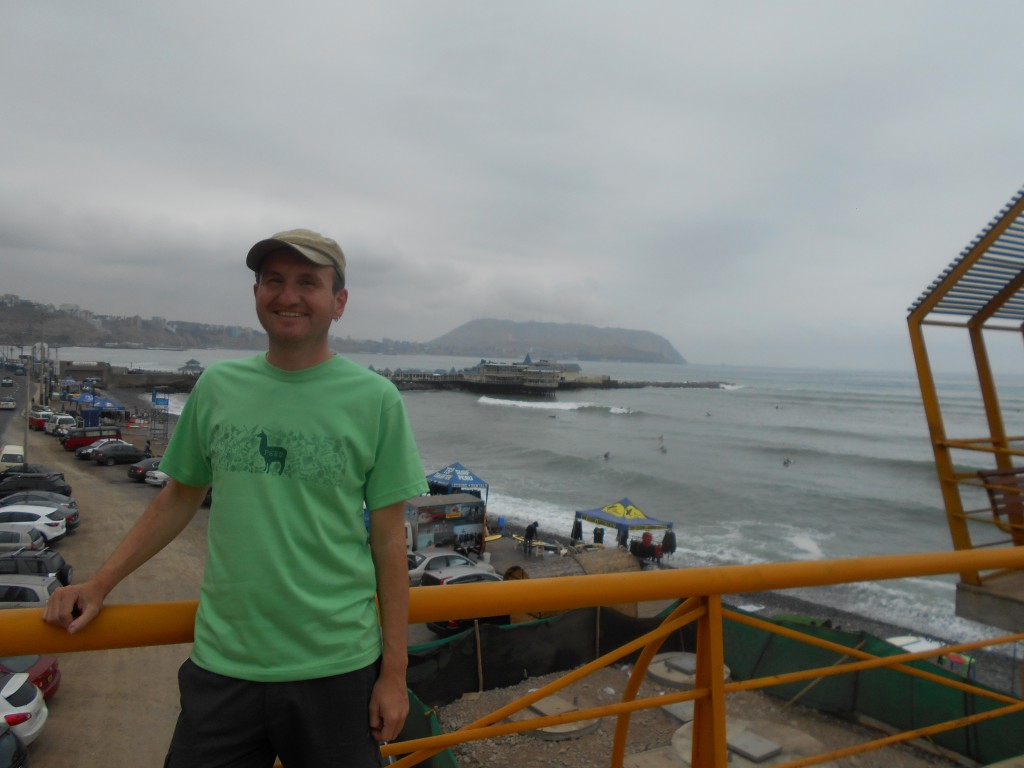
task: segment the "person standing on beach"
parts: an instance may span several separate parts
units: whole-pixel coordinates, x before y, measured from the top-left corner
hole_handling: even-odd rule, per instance
[[[526,527],[524,534],[524,550],[526,555],[531,555],[536,537],[539,524],[536,520]]]
[[[408,584],[404,537],[405,500],[427,492],[425,475],[399,393],[388,380],[329,351],[327,333],[346,307],[345,259],[336,242],[308,230],[290,230],[259,242],[249,250],[245,264],[256,273],[254,292],[257,316],[269,339],[266,354],[208,366],[191,393],[160,465],[171,480],[100,569],[86,582],[56,590],[45,609],[45,619],[75,634],[95,618],[113,587],[174,539],[191,520],[211,485],[217,489],[209,515],[207,553],[192,651],[178,673],[182,707],[164,765],[170,768],[226,766],[270,768],[276,756],[290,766],[379,766],[379,744],[398,736],[409,708],[406,684]],[[363,505],[371,511],[369,535],[364,525]]]

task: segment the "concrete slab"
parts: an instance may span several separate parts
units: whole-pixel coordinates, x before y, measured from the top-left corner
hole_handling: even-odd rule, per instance
[[[533,737],[551,741],[558,741],[578,738],[594,732],[600,728],[600,720],[595,718],[536,729],[528,732]],[[552,716],[577,711],[579,707],[555,694],[535,702],[512,717],[513,720],[522,721],[536,718],[542,716]]]
[[[657,654],[648,669],[647,676],[659,684],[683,690],[689,690],[695,687],[696,659],[695,654],[685,652]],[[724,669],[724,679],[728,680],[732,674],[727,665]],[[688,672],[684,670],[693,670]]]
[[[734,735],[730,734],[726,737],[729,750],[755,763],[761,763],[780,754],[782,750],[781,745],[749,730],[744,730]]]
[[[568,701],[557,695],[552,695],[533,703],[528,707],[539,715],[544,716],[558,715],[578,710],[576,705]]]
[[[685,768],[689,763],[682,760],[671,746],[666,746],[644,752],[625,756],[623,763],[624,768]]]
[[[759,762],[749,759],[733,749],[734,744],[754,743],[742,739],[742,734],[758,736],[746,721],[737,719],[727,721],[727,744],[729,748],[729,768],[763,768],[780,765],[825,752],[825,745],[805,732],[785,725],[772,725],[772,735],[781,747],[778,753]],[[692,752],[692,722],[682,725],[672,736],[672,746],[683,765],[690,766],[690,759]],[[831,761],[817,764],[826,768],[836,768],[836,763]]]
[[[694,701],[683,701],[661,707],[661,709],[682,723],[691,722],[694,718]]]
[[[697,659],[696,654],[688,652],[681,652],[670,656],[664,661],[669,668],[686,675],[695,675],[697,667]]]

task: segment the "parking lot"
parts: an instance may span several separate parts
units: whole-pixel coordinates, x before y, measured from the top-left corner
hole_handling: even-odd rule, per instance
[[[61,688],[49,703],[50,719],[41,737],[28,749],[32,768],[95,767],[161,765],[177,710],[176,670],[190,649],[185,645],[59,655],[63,678]],[[80,507],[82,520],[77,531],[54,545],[73,567],[76,582],[88,578],[134,522],[158,489],[126,479],[127,466],[108,467],[74,459],[53,437],[31,430],[28,437],[29,461],[48,465],[65,473]],[[116,588],[108,600],[119,603],[191,599],[197,598],[204,552],[206,512],[204,508],[176,541]],[[19,417],[0,413],[0,437],[22,442],[23,432]],[[143,444],[147,435],[125,436],[127,440]]]
[[[161,764],[178,710],[176,672],[191,648],[187,645],[61,654],[59,660],[63,678],[61,688],[49,703],[50,719],[42,735],[29,749],[32,768],[125,768]],[[63,471],[79,504],[82,519],[77,531],[54,545],[73,567],[76,582],[87,579],[130,528],[159,489],[127,479],[127,465],[108,467],[76,459],[53,437],[30,429],[27,448],[30,461]],[[111,594],[107,604],[197,599],[204,560],[207,508],[202,508],[180,537],[123,582]],[[20,417],[0,412],[0,440],[22,442],[24,435]],[[423,624],[410,626],[410,644],[437,638]],[[126,432],[123,438],[141,446],[149,435],[143,430],[137,436]],[[162,452],[162,446],[153,444],[154,452]]]

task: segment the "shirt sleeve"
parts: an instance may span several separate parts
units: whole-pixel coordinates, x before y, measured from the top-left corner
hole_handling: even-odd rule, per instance
[[[428,489],[426,478],[401,396],[395,390],[385,397],[381,410],[377,449],[374,467],[367,480],[365,498],[367,509],[372,510],[383,507],[426,493]]]

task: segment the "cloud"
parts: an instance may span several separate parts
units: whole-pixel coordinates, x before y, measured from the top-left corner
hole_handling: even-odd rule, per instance
[[[906,307],[1020,186],[1014,72],[1007,62],[1024,9],[1013,3],[635,3],[483,4],[391,2],[355,7],[306,0],[285,6],[261,1],[148,5],[51,3],[16,6],[0,34],[0,64],[15,76],[4,82],[6,155],[0,180],[0,245],[4,293],[109,312],[254,326],[250,278],[241,263],[249,244],[277,230],[307,225],[336,237],[349,255],[352,299],[340,332],[357,337],[429,340],[477,316],[590,323],[659,332],[693,362],[910,368],[905,326]]]

